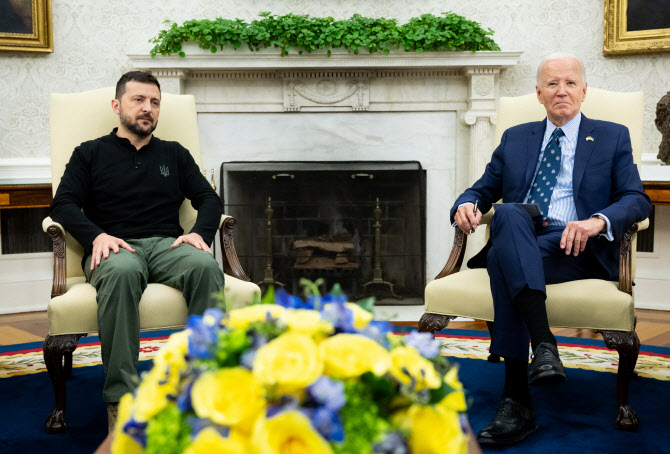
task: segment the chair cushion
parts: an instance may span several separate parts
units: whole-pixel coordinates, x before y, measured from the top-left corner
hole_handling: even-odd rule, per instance
[[[75,334],[97,332],[97,314],[96,291],[93,286],[85,282],[85,278],[81,277],[67,278],[66,293],[62,295],[51,299],[47,307],[50,335]],[[188,315],[187,306],[181,292],[162,284],[149,283],[144,292],[139,305],[141,330],[169,329],[184,326]],[[235,304],[246,304],[252,301],[255,295],[260,295],[260,289],[256,284],[244,281],[225,274],[225,287],[224,292],[226,299],[231,301]]]
[[[586,279],[547,286],[547,313],[550,326],[557,327],[629,331],[633,329],[635,315],[633,297],[618,290],[618,283],[595,279]],[[425,311],[431,313],[464,317],[491,321],[495,318],[488,274],[485,269],[474,269],[459,272],[430,282],[425,289]]]

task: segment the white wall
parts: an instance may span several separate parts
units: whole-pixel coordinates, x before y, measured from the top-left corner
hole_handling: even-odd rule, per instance
[[[494,38],[503,50],[524,50],[520,64],[503,74],[500,86],[502,96],[525,94],[534,89],[536,65],[543,55],[560,49],[581,55],[587,65],[589,84],[605,89],[625,91],[644,90],[646,96],[644,152],[656,154],[660,136],[654,125],[656,103],[670,88],[670,53],[605,58],[602,54],[603,1],[590,0],[516,0],[512,1],[490,0],[351,0],[335,2],[331,0],[250,0],[243,2],[232,0],[204,0],[188,2],[169,0],[94,2],[86,0],[53,0],[55,53],[41,55],[13,52],[0,52],[0,158],[49,157],[48,124],[48,95],[52,92],[73,92],[114,84],[120,75],[131,68],[127,53],[148,50],[151,46],[147,41],[163,27],[162,22],[168,18],[181,22],[187,19],[225,17],[252,20],[262,11],[284,14],[289,12],[346,18],[356,13],[372,17],[397,18],[401,23],[424,13],[438,14],[451,10],[496,31]]]
[[[646,99],[643,152],[654,159],[661,137],[654,124],[656,102],[670,89],[670,53],[609,57],[602,56],[603,0],[515,0],[511,1],[491,0],[353,0],[342,1],[322,0],[249,0],[243,2],[232,0],[203,0],[188,2],[172,0],[122,0],[111,2],[80,0],[52,0],[55,53],[39,55],[15,52],[0,52],[0,169],[6,168],[17,159],[36,158],[35,163],[41,166],[49,155],[48,95],[52,92],[72,92],[113,85],[122,73],[132,68],[126,53],[147,51],[151,46],[147,41],[161,29],[163,20],[171,19],[181,22],[188,19],[224,17],[251,20],[261,11],[270,11],[276,14],[295,13],[346,18],[356,13],[372,17],[396,18],[402,23],[415,16],[430,12],[436,14],[451,10],[495,30],[494,38],[503,50],[522,50],[521,63],[501,75],[500,94],[506,96],[525,94],[534,90],[536,66],[543,55],[559,50],[571,52],[581,56],[587,65],[588,85],[618,91],[644,90]],[[667,252],[669,221],[665,214],[662,218],[663,225],[657,225],[657,246],[662,239],[663,245],[656,257],[641,257],[636,290],[639,298],[645,294],[643,279],[647,279],[654,301],[669,293],[670,281],[643,276],[648,272],[670,269],[670,251]],[[4,291],[17,283],[0,280],[0,307],[26,308],[21,303],[25,294]],[[40,304],[45,307],[48,297],[46,293]]]

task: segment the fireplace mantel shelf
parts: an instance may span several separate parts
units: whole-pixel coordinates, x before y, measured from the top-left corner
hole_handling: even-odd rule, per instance
[[[330,57],[323,51],[299,55],[295,49],[289,55],[281,57],[278,49],[264,49],[252,52],[245,48],[214,53],[208,52],[191,45],[185,47],[186,57],[157,55],[154,59],[148,54],[127,54],[136,68],[151,70],[191,70],[256,69],[260,70],[342,68],[396,68],[409,69],[416,68],[457,69],[475,67],[487,67],[501,69],[513,66],[519,63],[520,51],[441,52],[393,52],[388,55],[380,53],[363,53],[356,55],[343,49],[333,49]]]

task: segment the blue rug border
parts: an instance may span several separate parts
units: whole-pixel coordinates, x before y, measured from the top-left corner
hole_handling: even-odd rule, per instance
[[[561,336],[556,337],[559,344],[572,344],[601,347],[605,347],[604,341],[597,339],[589,339]],[[453,329],[446,329],[436,332],[436,334],[468,336],[469,337],[480,337],[489,338],[488,331],[475,330]],[[0,346],[0,353],[39,348],[41,349],[44,341],[26,343]],[[140,334],[142,339],[153,337],[166,337],[171,334],[183,330],[181,329],[169,329],[165,330],[144,331]],[[650,353],[670,355],[670,347],[664,347],[645,345],[641,345],[640,350],[641,353],[647,352]],[[416,330],[416,327],[401,325],[394,325],[394,332],[401,333],[408,333]],[[86,336],[79,339],[79,345],[81,345],[99,342],[99,336]]]

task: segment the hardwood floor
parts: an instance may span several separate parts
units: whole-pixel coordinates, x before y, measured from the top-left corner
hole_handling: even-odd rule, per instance
[[[46,311],[25,313],[0,315],[0,345],[7,345],[30,342],[37,342],[43,340],[48,333],[48,323]],[[642,344],[655,346],[670,347],[670,311],[661,311],[637,309],[638,322],[636,330]],[[602,337],[591,330],[559,329],[552,329],[555,335],[569,337],[602,339]],[[486,322],[478,321],[471,322],[453,322],[449,324],[450,328],[459,329],[486,330]],[[416,322],[408,321],[400,324],[416,326]]]

